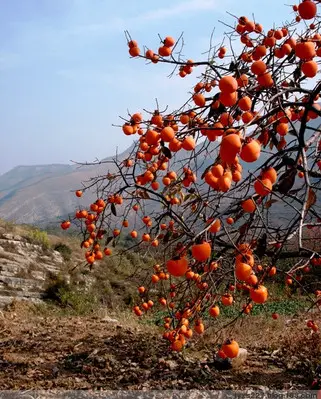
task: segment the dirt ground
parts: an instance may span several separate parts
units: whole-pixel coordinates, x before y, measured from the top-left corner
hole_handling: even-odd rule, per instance
[[[287,332],[288,340],[277,349],[264,345],[256,340],[253,332],[243,332],[252,335],[247,347],[248,358],[245,364],[237,369],[219,371],[214,368],[209,344],[196,343],[182,354],[169,353],[167,344],[153,328],[136,324],[130,325],[123,320],[113,320],[107,317],[96,316],[76,317],[47,316],[32,312],[25,308],[13,307],[11,310],[0,312],[0,386],[2,390],[81,389],[107,390],[192,389],[210,390],[217,389],[232,389],[236,390],[255,389],[309,389],[311,382],[311,358],[317,353],[319,342],[313,338],[312,346],[309,338],[303,343],[302,338],[289,350],[291,336]],[[315,347],[315,353],[311,354],[311,347]]]

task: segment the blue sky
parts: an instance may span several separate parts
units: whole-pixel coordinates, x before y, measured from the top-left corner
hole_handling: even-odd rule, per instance
[[[124,136],[120,130],[111,126],[120,122],[118,116],[144,108],[155,109],[155,97],[159,100],[160,106],[176,107],[186,98],[186,94],[196,81],[196,74],[184,79],[176,77],[168,79],[171,68],[167,65],[145,65],[143,60],[129,58],[123,30],[129,30],[133,38],[153,49],[159,46],[158,33],[163,37],[170,35],[177,38],[184,31],[185,45],[184,53],[188,58],[201,59],[201,53],[207,50],[211,32],[215,26],[215,36],[220,42],[225,28],[217,20],[233,21],[224,11],[229,11],[236,15],[252,15],[267,28],[272,28],[274,21],[277,26],[290,17],[289,1],[269,0],[254,1],[218,0],[136,0],[113,1],[109,0],[0,0],[0,119],[1,143],[0,174],[18,165],[28,165],[48,163],[70,163],[70,160],[90,161],[114,154],[117,146],[120,152],[131,144],[133,138]]]

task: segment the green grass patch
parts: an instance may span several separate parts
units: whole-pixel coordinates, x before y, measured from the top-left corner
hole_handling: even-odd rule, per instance
[[[298,314],[302,312],[306,309],[309,304],[308,300],[305,298],[295,299],[286,299],[278,301],[271,301],[261,305],[259,304],[254,304],[251,314],[253,316],[261,316],[265,314],[269,316],[273,313],[278,313],[279,315],[292,316]],[[144,324],[153,324],[158,326],[162,326],[164,322],[164,318],[169,314],[165,311],[160,310],[150,314],[150,317],[141,319]],[[236,317],[240,314],[240,308],[236,306],[228,307],[220,305],[220,318],[232,319]],[[211,318],[210,314],[205,314],[203,319],[210,320]]]
[[[32,228],[28,233],[27,237],[26,237],[30,243],[42,246],[44,250],[45,249],[49,249],[50,247],[50,243],[47,232],[45,231],[40,230],[36,228]]]

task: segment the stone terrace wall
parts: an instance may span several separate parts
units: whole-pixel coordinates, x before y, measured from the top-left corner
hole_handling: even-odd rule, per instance
[[[27,300],[35,302],[41,301],[45,288],[46,282],[50,274],[58,274],[64,262],[63,258],[59,252],[51,250],[44,250],[42,246],[29,243],[26,239],[18,235],[0,232],[0,308],[10,303],[16,299]]]

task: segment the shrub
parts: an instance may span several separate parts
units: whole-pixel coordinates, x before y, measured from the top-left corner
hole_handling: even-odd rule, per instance
[[[50,248],[50,244],[47,232],[39,230],[40,229],[32,229],[28,234],[27,238],[30,242],[34,244],[41,245],[44,249],[48,249]]]
[[[83,288],[79,287],[75,282],[68,283],[66,279],[63,276],[59,275],[55,277],[51,277],[48,285],[44,295],[44,299],[53,303],[63,308],[68,308],[77,314],[86,314],[92,312],[98,303],[98,299],[96,295],[90,290],[86,292]]]
[[[69,261],[71,258],[72,252],[71,248],[67,245],[62,243],[59,243],[55,245],[53,249],[56,251],[57,251],[64,257],[62,258],[66,261]]]
[[[69,285],[67,281],[63,276],[59,275],[57,276],[51,276],[43,296],[45,300],[49,300],[55,302],[61,303],[60,295],[61,291],[66,290],[68,289]]]

